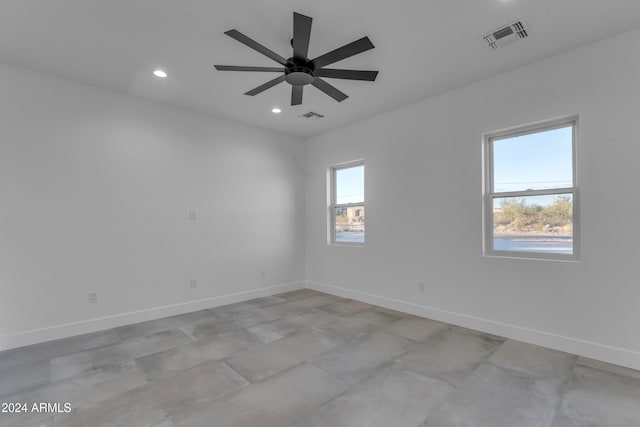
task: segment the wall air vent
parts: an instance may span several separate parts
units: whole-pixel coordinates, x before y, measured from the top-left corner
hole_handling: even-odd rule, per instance
[[[302,118],[309,120],[317,120],[323,118],[325,116],[314,112],[309,112],[299,116]]]
[[[484,36],[483,39],[487,46],[492,50],[494,50],[518,40],[523,39],[528,37],[529,31],[528,27],[523,19],[522,19],[500,28]]]

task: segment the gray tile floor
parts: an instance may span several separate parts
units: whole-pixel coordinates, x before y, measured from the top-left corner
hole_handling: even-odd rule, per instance
[[[17,414],[0,413],[0,426],[25,427],[77,426],[170,427],[190,426],[281,427],[607,427],[640,427],[640,372],[494,336],[308,290],[302,290],[46,343],[0,353],[0,403],[41,403],[71,403],[70,413],[32,412]]]

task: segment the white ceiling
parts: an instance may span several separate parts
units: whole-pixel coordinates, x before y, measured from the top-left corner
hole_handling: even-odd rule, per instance
[[[30,69],[219,117],[301,137],[308,137],[535,61],[640,26],[640,0],[315,0],[0,0],[0,62]],[[277,76],[271,73],[215,71],[212,64],[271,66],[279,65],[222,33],[235,28],[285,57],[291,56],[292,16],[293,10],[314,18],[309,54],[312,58],[367,35],[377,48],[332,65],[336,68],[380,70],[376,82],[327,80],[351,97],[339,104],[310,85],[305,87],[303,105],[290,107],[290,85],[283,83],[252,98],[243,93]],[[530,37],[491,53],[482,43],[482,35],[522,17],[530,26]],[[313,121],[297,117],[309,110],[325,115],[324,119]],[[152,77],[152,71],[158,67],[165,69],[170,78],[163,80]],[[275,105],[283,109],[282,114],[274,115],[270,111]]]

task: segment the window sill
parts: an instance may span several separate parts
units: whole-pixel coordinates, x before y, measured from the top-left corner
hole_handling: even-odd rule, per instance
[[[514,259],[518,260],[541,261],[563,262],[568,263],[580,263],[581,261],[579,257],[574,255],[560,256],[555,256],[551,257],[534,253],[523,253],[521,254],[509,252],[493,252],[489,253],[484,253],[483,256],[485,258]]]
[[[327,246],[349,247],[364,247],[365,244],[364,243],[360,243],[340,242],[331,242],[327,244],[329,245]]]

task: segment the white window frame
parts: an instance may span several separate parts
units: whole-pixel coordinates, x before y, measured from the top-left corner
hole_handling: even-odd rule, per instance
[[[329,185],[330,189],[329,196],[329,201],[328,214],[329,224],[328,231],[329,229],[328,243],[332,245],[339,245],[360,247],[364,246],[364,242],[351,242],[335,241],[335,212],[337,208],[345,208],[359,206],[365,207],[366,197],[366,186],[364,181],[363,184],[363,191],[365,197],[362,203],[354,203],[340,204],[336,203],[337,195],[337,187],[336,172],[339,170],[347,169],[359,166],[365,166],[365,161],[362,159],[331,166],[329,169]],[[365,243],[366,241],[366,223],[365,225]],[[366,178],[366,167],[364,173]]]
[[[578,116],[564,118],[513,128],[484,135],[483,142],[484,171],[483,188],[483,253],[486,256],[561,261],[579,261],[580,248],[579,195],[577,164],[577,146]],[[493,202],[495,198],[536,196],[543,195],[571,195],[573,204],[573,254],[559,254],[535,252],[495,250],[493,246],[494,238],[493,229],[494,221]],[[572,152],[573,186],[569,187],[547,189],[501,192],[494,192],[493,147],[494,141],[567,127],[572,126]]]

